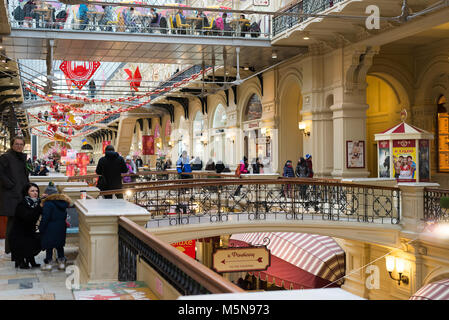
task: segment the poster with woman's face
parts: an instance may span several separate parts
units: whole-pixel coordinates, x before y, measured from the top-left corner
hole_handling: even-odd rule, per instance
[[[415,140],[393,140],[393,157],[394,173],[394,177],[400,181],[415,182],[416,180],[416,145]]]
[[[364,141],[347,141],[347,146],[346,150],[347,154],[347,168],[363,168],[365,167],[364,154]]]
[[[378,146],[378,159],[379,169],[378,167],[379,173],[379,178],[390,178],[390,145],[388,140],[386,141],[379,141]]]

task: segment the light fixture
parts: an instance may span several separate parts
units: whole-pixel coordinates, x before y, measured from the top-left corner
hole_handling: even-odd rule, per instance
[[[307,125],[305,121],[302,121],[298,123],[298,127],[301,132],[302,130],[305,136],[310,136],[310,131],[307,131]]]
[[[310,40],[310,37],[306,36],[304,36],[303,39],[306,40]]]
[[[395,256],[386,256],[386,268],[389,273],[391,279],[392,279],[398,282],[398,286],[399,284],[400,286],[401,282],[407,285],[409,282],[409,278],[403,274],[405,266],[405,263],[403,259],[394,257]],[[395,268],[395,266],[399,277],[398,278],[394,278],[392,274]]]
[[[244,68],[245,71],[248,71],[249,69],[248,65],[247,67],[246,65]]]
[[[273,51],[272,54],[272,59],[277,59],[277,55],[276,51]]]
[[[133,194],[131,190],[127,190],[126,193],[127,196],[132,196],[132,194]]]

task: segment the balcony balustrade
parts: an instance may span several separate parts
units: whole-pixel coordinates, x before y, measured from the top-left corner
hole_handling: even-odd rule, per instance
[[[157,34],[175,36],[191,35],[196,36],[241,38],[255,38],[270,39],[270,20],[267,14],[252,14],[252,19],[242,18],[237,14],[227,13],[228,17],[223,23],[219,22],[222,12],[207,12],[207,8],[204,9],[207,19],[203,17],[198,17],[194,11],[185,11],[188,12],[177,19],[175,9],[162,10],[167,12],[160,15],[158,19],[152,20],[149,8],[137,7],[132,11],[127,7],[121,7],[105,6],[112,8],[105,13],[104,9],[99,6],[93,7],[84,12],[79,10],[79,5],[63,5],[53,2],[43,2],[37,7],[30,8],[24,6],[17,0],[9,1],[9,15],[12,29],[35,29],[57,31],[64,31],[68,30],[90,32],[125,33],[148,34]]]

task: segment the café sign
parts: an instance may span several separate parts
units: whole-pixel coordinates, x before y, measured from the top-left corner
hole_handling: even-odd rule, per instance
[[[239,248],[217,249],[213,255],[213,263],[212,268],[217,272],[229,272],[252,271],[265,271],[271,264],[271,252],[265,247],[242,247],[244,248]]]

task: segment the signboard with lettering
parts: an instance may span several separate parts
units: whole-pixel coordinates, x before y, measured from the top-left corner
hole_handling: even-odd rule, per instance
[[[196,254],[195,249],[196,241],[194,240],[189,240],[170,244],[174,247],[194,259],[196,258]]]
[[[265,247],[245,247],[243,248],[239,248],[217,249],[213,255],[212,268],[217,272],[229,272],[252,271],[264,271],[271,265],[271,252]]]

